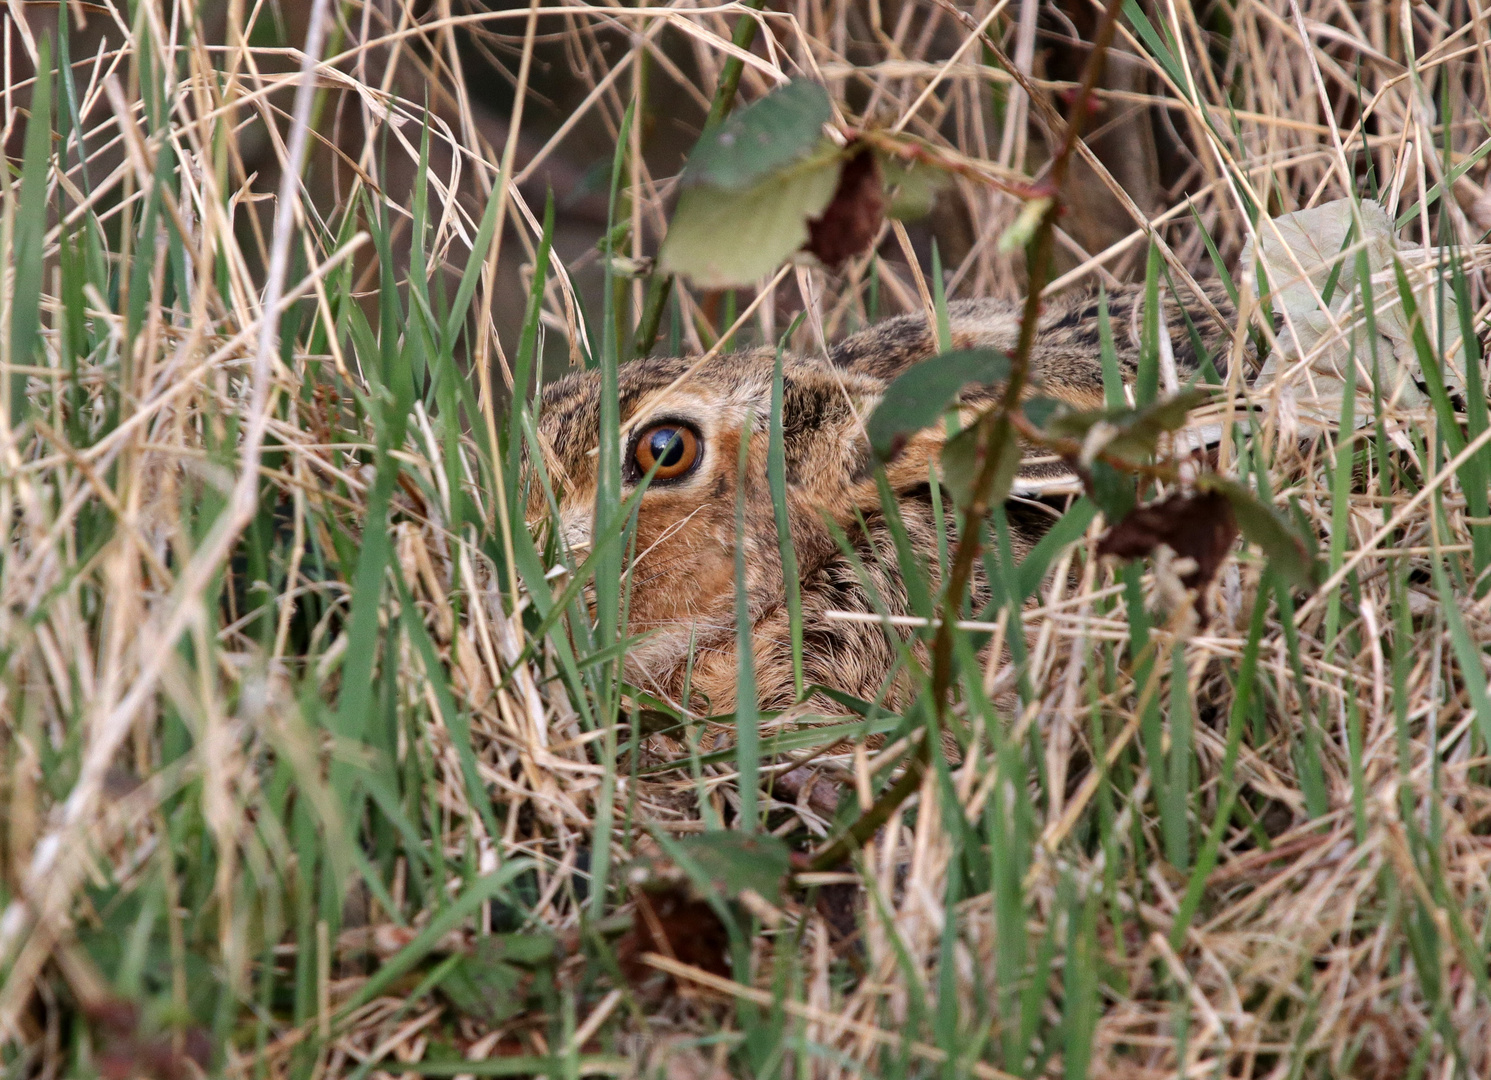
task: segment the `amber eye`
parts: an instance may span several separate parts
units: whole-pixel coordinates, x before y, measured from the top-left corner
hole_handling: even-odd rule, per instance
[[[671,480],[682,476],[691,470],[699,460],[699,441],[695,431],[679,423],[663,423],[645,430],[638,436],[633,452],[634,462],[643,476],[656,465],[655,480]]]

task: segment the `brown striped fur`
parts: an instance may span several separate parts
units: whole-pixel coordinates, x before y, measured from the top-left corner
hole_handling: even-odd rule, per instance
[[[627,675],[637,686],[697,711],[730,712],[735,706],[737,672],[734,564],[739,447],[748,423],[749,445],[744,487],[746,583],[760,708],[785,708],[794,700],[785,589],[765,465],[774,351],[762,349],[711,358],[646,358],[623,366],[619,373],[623,455],[630,454],[630,435],[658,420],[685,421],[699,432],[703,458],[690,476],[650,487],[641,502],[630,584],[629,631],[647,638],[627,656]],[[788,356],[784,361],[784,441],[788,510],[801,585],[806,679],[870,700],[883,692],[903,639],[922,649],[908,634],[828,618],[827,611],[913,615],[912,590],[901,577],[892,531],[882,508],[862,426],[889,381],[910,365],[936,354],[935,335],[920,314],[882,321],[836,345],[827,359]],[[539,430],[548,447],[565,540],[577,549],[588,545],[594,502],[600,389],[598,372],[569,375],[545,388]],[[1080,294],[1045,304],[1031,360],[1038,391],[1081,408],[1102,407],[1097,296]],[[929,488],[943,438],[940,428],[917,435],[887,470],[899,517],[935,596],[941,547]],[[997,300],[972,300],[948,304],[953,346],[1014,348],[1021,314],[1018,307]],[[1131,377],[1139,354],[1142,290],[1130,287],[1113,292],[1108,301],[1120,366]],[[1170,299],[1165,319],[1182,379],[1197,367],[1181,304]],[[1017,561],[1039,537],[1049,515],[1011,503],[1011,528]],[[1208,351],[1225,355],[1231,328],[1217,325],[1198,304],[1184,304]],[[972,388],[963,399],[971,410],[991,400],[992,388]],[[975,609],[985,603],[990,591],[981,567],[973,588]],[[889,704],[902,704],[911,682],[903,678],[887,690]],[[1207,288],[1209,300],[1229,318],[1232,306],[1219,288]],[[684,674],[692,650],[691,702],[682,702]],[[529,517],[545,514],[536,483]],[[853,555],[843,552],[834,531],[845,537]]]

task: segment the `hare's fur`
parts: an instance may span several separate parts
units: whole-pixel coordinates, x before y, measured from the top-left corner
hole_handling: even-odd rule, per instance
[[[711,358],[644,358],[619,370],[622,453],[631,455],[631,437],[660,421],[683,422],[699,433],[701,459],[690,475],[648,488],[640,503],[630,575],[629,632],[647,637],[627,655],[627,676],[641,688],[696,711],[729,712],[735,708],[737,680],[735,555],[741,436],[750,425],[743,489],[746,582],[759,707],[784,708],[794,701],[788,614],[776,524],[766,475],[774,350],[759,349]],[[937,352],[935,332],[919,314],[882,321],[836,345],[827,358],[784,357],[783,427],[788,514],[801,587],[805,680],[867,699],[900,704],[910,683],[904,678],[886,687],[904,643],[917,655],[924,646],[909,632],[831,618],[829,611],[900,616],[922,614],[917,593],[936,596],[942,562],[955,539],[951,508],[944,500],[943,529],[937,528],[932,487],[944,434],[933,428],[918,434],[886,470],[905,537],[926,572],[925,590],[902,578],[892,522],[883,510],[863,425],[891,378]],[[599,373],[588,370],[545,387],[539,429],[559,506],[564,541],[577,550],[588,546],[595,499],[600,403]],[[1085,409],[1103,405],[1097,296],[1083,295],[1045,304],[1031,355],[1039,392]],[[953,346],[1015,348],[1021,309],[1005,302],[973,300],[948,304]],[[1117,355],[1125,375],[1132,377],[1139,352],[1142,289],[1122,288],[1108,298]],[[1012,501],[1007,507],[1016,561],[1038,539],[1053,513],[1041,505]],[[1198,364],[1181,303],[1165,303],[1165,326],[1182,379]],[[1185,305],[1204,346],[1223,366],[1232,334],[1196,304]],[[973,610],[986,604],[990,591],[981,566],[973,586]],[[993,399],[991,387],[965,392],[964,405],[971,411]],[[1209,300],[1230,319],[1231,307],[1220,288],[1207,288]],[[1027,459],[1021,474],[1040,475],[1061,467]],[[544,517],[542,487],[534,483],[530,517]],[[691,652],[690,701],[682,701]]]

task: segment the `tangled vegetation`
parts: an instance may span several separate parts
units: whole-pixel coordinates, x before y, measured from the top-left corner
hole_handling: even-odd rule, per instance
[[[1454,1077],[1491,1071],[1490,433],[1479,348],[1489,313],[1491,15],[1478,0],[1123,0],[1108,7],[1051,0],[485,5],[472,0],[69,1],[11,5],[5,17],[0,460],[0,1065],[14,1077],[493,1075]],[[1216,446],[1209,469],[1246,539],[1215,550],[1204,621],[1173,559],[1115,563],[1176,534],[1111,534],[1122,506],[1074,491],[1047,543],[1017,567],[1001,547],[997,447],[1014,445],[1015,397],[974,430],[980,464],[951,486],[982,556],[1019,584],[981,621],[925,620],[933,657],[994,638],[987,666],[912,671],[925,695],[902,715],[849,699],[842,715],[695,716],[624,682],[626,515],[581,553],[529,516],[537,386],[567,369],[781,340],[802,353],[893,312],[943,310],[947,299],[1142,281],[1155,292],[1222,277],[1245,299],[1234,352],[1263,362],[1269,377],[1212,386],[1139,438],[1124,482],[1153,509],[1193,482],[1175,461],[1191,434]],[[1275,331],[1290,285],[1246,269],[1270,222],[1339,200],[1385,214],[1386,234],[1358,214],[1323,294],[1434,296],[1440,319],[1402,325],[1422,387],[1391,395],[1369,377],[1280,358],[1354,356],[1336,319]],[[798,219],[723,265],[696,233],[763,207],[758,173],[682,162],[702,133],[791,81],[824,87],[831,118],[806,125]],[[885,206],[818,229],[858,140],[877,154]],[[788,758],[836,781],[829,807],[757,783]],[[1091,449],[1094,419],[1018,433]],[[1151,328],[1148,370],[1162,378],[1167,344]],[[1452,308],[1462,340],[1425,333]],[[1106,446],[1139,423],[1119,409]]]

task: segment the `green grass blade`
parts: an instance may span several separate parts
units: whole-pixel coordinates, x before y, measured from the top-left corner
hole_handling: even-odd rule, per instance
[[[50,40],[43,38],[38,47],[38,67],[25,134],[21,171],[21,194],[15,218],[13,242],[15,279],[10,304],[10,363],[18,367],[30,365],[41,344],[40,323],[40,301],[43,282],[44,239],[47,222],[46,203],[52,132],[52,69]],[[18,370],[11,373],[8,390],[10,427],[17,428],[25,415],[27,404],[27,374]]]
[[[593,533],[609,533],[616,525],[624,525],[613,540],[602,542],[593,537],[595,626],[597,644],[604,649],[624,634],[622,620],[623,556],[629,545],[621,509],[621,459],[618,369],[619,353],[610,260],[606,260],[602,344],[597,360],[601,375],[598,453]],[[607,898],[613,826],[618,724],[621,705],[616,665],[604,665],[597,675],[602,687],[596,719],[603,733],[600,763],[604,770],[595,812],[590,916],[598,919],[604,911]],[[618,191],[634,108],[628,106],[617,142],[612,166],[609,219],[614,229]]]
[[[792,337],[804,317],[799,315],[778,344],[773,374],[767,467],[788,614],[794,693],[800,701],[804,695],[803,648],[803,626],[799,570],[791,534],[786,488],[783,406],[784,393],[783,354],[786,342]]]
[[[745,513],[745,492],[749,455],[749,446],[753,424],[749,413],[741,428],[742,432],[738,455],[738,494],[735,511],[736,540],[734,554],[735,578],[735,604],[737,631],[736,757],[740,806],[740,830],[750,833],[758,830],[758,781],[760,765],[760,741],[754,666],[754,633],[747,585]]]

